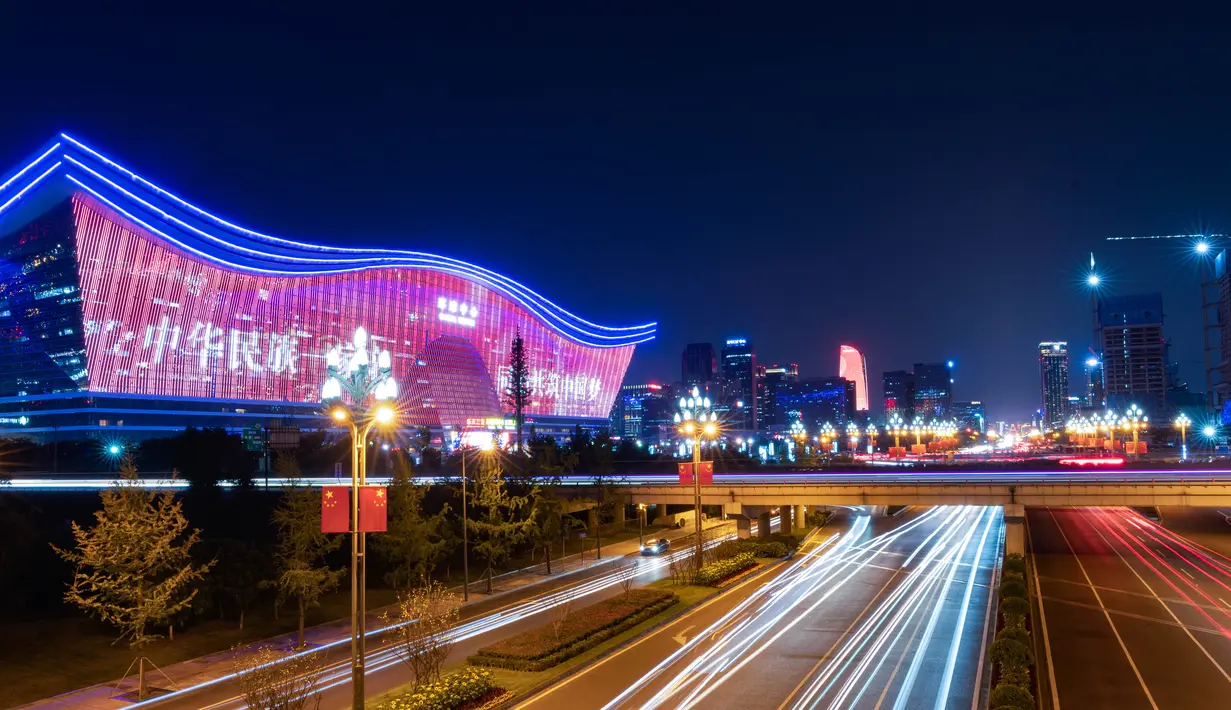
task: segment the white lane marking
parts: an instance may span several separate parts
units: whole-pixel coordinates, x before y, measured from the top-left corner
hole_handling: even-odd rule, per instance
[[[1191,579],[1195,581],[1196,581],[1196,578],[1189,572],[1181,567],[1182,568],[1179,568],[1183,573]]]
[[[1082,573],[1095,596],[1101,609],[1132,669],[1151,706],[1155,710],[1160,709],[1154,700],[1140,672],[1117,629],[1112,618],[1087,572],[1079,557],[1072,546],[1050,507],[1048,512],[1074,558],[1077,562]]]
[[[1055,666],[1053,661],[1044,607],[1044,602],[1037,569],[1037,559],[1033,559],[1030,568],[1033,573],[1035,590],[1038,597],[1040,618],[1041,623],[1052,703],[1053,710],[1060,710],[1060,704],[1054,670]],[[1031,552],[1030,556],[1034,558],[1032,538],[1027,516],[1023,516],[1023,523]]]
[[[686,644],[688,640],[688,632],[695,628],[695,625],[689,625],[673,636],[671,638],[682,646]]]
[[[992,559],[998,561],[992,570],[992,578],[989,585],[989,591],[986,608],[981,643],[977,658],[978,662],[974,684],[974,693],[972,700],[971,710],[979,710],[981,698],[981,688],[983,672],[987,657],[987,643],[992,619],[991,610],[996,594],[994,590],[998,588],[1001,571],[999,560],[1003,559],[1003,549],[1006,526],[1002,525],[994,551]]]

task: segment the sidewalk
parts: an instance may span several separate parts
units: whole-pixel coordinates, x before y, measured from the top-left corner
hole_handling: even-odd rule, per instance
[[[552,574],[546,574],[546,564],[542,563],[493,577],[493,594],[485,594],[486,583],[471,581],[470,600],[461,606],[462,619],[478,617],[500,608],[500,598],[524,590],[527,596],[533,596],[532,586],[558,581],[572,574],[612,563],[639,550],[639,541],[635,538],[603,545],[603,559],[596,560],[592,551],[552,560]],[[233,651],[227,650],[168,666],[162,670],[166,677],[147,668],[147,687],[181,690],[225,681],[232,672],[235,656]],[[119,696],[137,692],[135,672],[116,688],[119,679],[20,706],[21,710],[59,710],[69,708],[93,710],[110,710],[133,707],[136,703]],[[305,629],[305,642],[310,647],[349,647],[351,626],[349,617]],[[371,635],[383,627],[380,616],[383,609],[368,610],[365,626],[371,647]],[[297,640],[296,632],[254,643],[291,649]],[[693,527],[655,532],[655,536],[674,540],[687,536]],[[706,529],[721,525],[726,521],[712,520],[705,523]],[[460,596],[463,588],[459,585],[452,590]]]

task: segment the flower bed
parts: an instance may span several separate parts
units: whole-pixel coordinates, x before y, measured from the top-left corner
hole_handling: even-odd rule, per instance
[[[449,675],[436,682],[423,685],[406,693],[379,704],[376,710],[475,710],[486,707],[503,698],[505,691],[495,686],[493,674],[487,670],[475,668],[467,668],[459,672]]]
[[[552,622],[510,638],[482,648],[467,660],[473,666],[488,666],[524,671],[541,671],[574,657],[673,606],[678,600],[675,594],[652,589],[637,589],[572,612],[559,626]]]
[[[708,586],[715,586],[724,580],[757,565],[753,553],[747,552],[742,552],[732,557],[707,564],[700,569],[694,580],[697,585]]]

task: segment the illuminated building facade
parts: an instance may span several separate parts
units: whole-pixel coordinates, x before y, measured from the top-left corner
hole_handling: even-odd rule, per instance
[[[858,349],[848,345],[841,345],[840,349],[839,366],[839,376],[853,382],[855,387],[856,411],[865,412],[869,411],[869,401],[866,360],[864,356]]]
[[[1061,341],[1039,342],[1038,348],[1042,402],[1042,421],[1045,426],[1054,429],[1062,428],[1067,421],[1069,413],[1068,408],[1069,387],[1068,380],[1068,361],[1067,342]]]
[[[855,390],[853,382],[840,377],[823,378],[805,378],[779,384],[776,391],[778,415],[788,424],[796,420],[801,421],[808,432],[814,433],[827,423],[839,428],[845,427],[848,422],[855,421]]]
[[[659,384],[650,383],[625,385],[621,387],[616,399],[611,418],[611,432],[613,436],[634,440],[643,439],[647,409],[651,409],[653,400],[675,402],[669,389]]]
[[[682,354],[681,369],[681,380],[685,390],[690,390],[695,387],[714,400],[719,400],[717,386],[718,366],[715,348],[711,343],[691,343],[686,345]]]
[[[897,414],[904,422],[908,423],[913,420],[915,412],[915,378],[913,372],[904,370],[888,371],[883,373],[884,411],[885,421],[889,421],[892,416]]]
[[[616,328],[587,322],[510,278],[462,261],[413,251],[315,246],[260,234],[233,224],[185,202],[66,135],[59,136],[33,161],[0,179],[0,417],[20,413],[29,420],[23,431],[94,431],[122,427],[134,438],[191,425],[236,428],[273,419],[313,428],[319,426],[318,402],[329,348],[346,343],[357,326],[365,326],[374,345],[390,353],[399,394],[399,424],[459,429],[503,421],[510,344],[518,332],[526,341],[532,394],[525,421],[542,431],[582,423],[605,424],[635,346],[654,337],[655,324]]]
[[[1149,414],[1157,414],[1163,410],[1167,384],[1167,345],[1163,336],[1163,324],[1162,295],[1155,293],[1100,298],[1097,314],[1103,356],[1102,365],[1107,406],[1122,410],[1135,403]]]
[[[728,410],[723,424],[725,428],[733,430],[753,431],[757,430],[756,363],[755,350],[752,344],[745,338],[732,338],[726,340],[722,353],[721,368],[723,383],[723,395],[722,402]]]
[[[972,433],[979,434],[986,433],[986,413],[984,404],[979,401],[971,401],[967,402],[954,402],[952,406],[952,416],[960,428],[967,429]]]
[[[952,393],[952,379],[951,372],[952,366],[948,363],[915,363],[913,369],[913,375],[915,387],[914,396],[914,415],[929,421],[933,419],[948,419],[951,413]]]
[[[785,428],[790,423],[780,416],[777,407],[777,393],[780,386],[785,383],[798,381],[799,369],[797,364],[792,363],[784,366],[775,364],[767,367],[759,367],[758,389],[757,394],[758,420],[760,429],[764,431],[771,431],[777,428]]]

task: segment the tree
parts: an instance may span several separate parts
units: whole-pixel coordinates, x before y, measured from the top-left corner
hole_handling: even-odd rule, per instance
[[[532,454],[532,511],[530,516],[533,522],[529,532],[536,546],[541,546],[545,554],[547,573],[551,575],[551,550],[555,540],[580,524],[576,519],[566,514],[565,505],[559,494],[562,476],[575,470],[578,460],[574,452],[561,453],[554,440],[548,437],[539,438],[531,436],[529,444]]]
[[[474,534],[472,548],[475,554],[486,562],[489,592],[491,587],[491,574],[494,568],[508,559],[514,546],[523,541],[534,521],[528,515],[529,502],[533,499],[533,492],[525,496],[511,496],[503,482],[503,471],[500,460],[496,455],[480,458],[479,472],[475,477],[472,505],[478,509],[477,514],[467,518],[468,529]]]
[[[618,506],[622,506],[625,502],[619,488],[627,482],[613,475],[614,468],[613,449],[610,436],[604,432],[592,439],[587,436],[585,439],[587,447],[585,457],[588,463],[596,498],[596,524],[594,532],[596,543],[596,556],[601,559],[601,531],[603,523],[611,521]]]
[[[297,653],[288,656],[269,646],[235,649],[233,668],[245,705],[255,710],[305,710],[309,708],[319,708],[321,701],[319,685],[325,676],[322,672],[326,665],[326,658],[320,653]]]
[[[244,628],[247,608],[259,598],[261,587],[266,583],[265,572],[270,566],[268,552],[246,541],[228,538],[213,540],[206,540],[205,544],[213,548],[216,565],[207,582],[220,616],[224,618],[228,606],[233,606],[237,614],[239,630]]]
[[[320,498],[311,488],[297,483],[300,473],[298,463],[290,457],[279,457],[276,467],[278,477],[291,481],[284,489],[282,501],[272,516],[278,532],[278,543],[276,555],[279,575],[274,584],[278,590],[280,599],[296,599],[298,622],[298,646],[303,648],[305,621],[307,609],[318,604],[321,596],[337,585],[343,574],[343,570],[333,570],[325,562],[325,556],[339,548],[343,540],[341,535],[328,535],[321,532]]]
[[[525,417],[524,411],[533,393],[530,384],[530,371],[524,341],[518,328],[511,346],[509,364],[509,385],[505,392],[505,403],[512,408],[515,416],[516,434],[516,450],[520,452],[522,448],[522,436]]]
[[[452,630],[458,622],[460,605],[458,597],[437,581],[430,580],[419,586],[399,594],[397,603],[392,612],[385,612],[381,619],[392,628],[389,633],[395,653],[410,669],[415,687],[439,680],[441,672],[453,646]]]
[[[194,586],[214,564],[194,564],[190,549],[199,541],[200,531],[195,529],[190,532],[179,502],[171,491],[148,491],[141,485],[132,457],[125,457],[121,464],[119,482],[101,494],[103,508],[94,514],[95,525],[87,529],[73,522],[74,549],[52,548],[75,567],[73,579],[64,595],[66,601],[118,628],[122,639],[127,639],[131,647],[139,648],[158,637],[150,628],[167,622],[176,614],[190,605],[197,593]]]
[[[422,505],[428,486],[415,484],[412,466],[408,457],[400,456],[395,459],[393,478],[388,489],[387,532],[372,539],[374,549],[391,567],[385,578],[392,587],[399,589],[409,587],[413,582],[430,576],[441,559],[450,552],[454,540],[448,528],[446,518],[449,508],[447,504],[435,515],[425,516]]]

